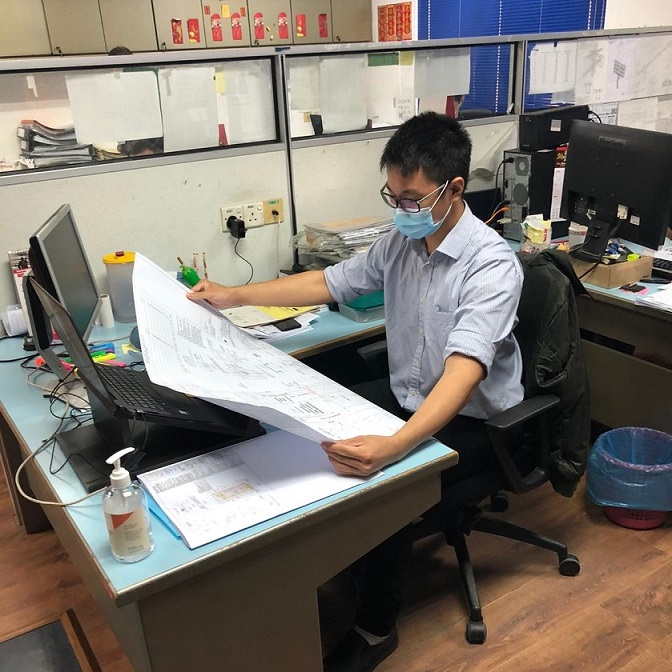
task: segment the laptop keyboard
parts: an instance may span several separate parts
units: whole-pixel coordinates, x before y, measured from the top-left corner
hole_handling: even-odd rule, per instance
[[[652,275],[658,277],[665,278],[672,281],[672,261],[666,259],[654,258],[653,261],[653,266]]]
[[[103,380],[121,401],[130,408],[149,410],[165,413],[166,409],[164,405],[152,396],[143,383],[140,376],[121,368],[99,364],[96,369]]]

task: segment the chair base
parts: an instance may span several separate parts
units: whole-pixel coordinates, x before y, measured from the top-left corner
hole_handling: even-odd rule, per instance
[[[454,548],[459,567],[468,608],[469,616],[465,634],[468,642],[472,644],[483,644],[487,637],[487,629],[483,619],[482,610],[473,568],[468,549],[465,536],[474,530],[515,540],[555,552],[558,556],[560,574],[564,576],[576,576],[580,571],[580,564],[578,558],[569,552],[564,544],[508,522],[487,517],[476,507],[471,507],[462,512],[455,524],[444,529],[444,535],[448,544]]]

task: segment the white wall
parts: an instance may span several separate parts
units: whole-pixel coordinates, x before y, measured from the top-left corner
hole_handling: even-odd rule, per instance
[[[641,0],[637,2],[633,0],[607,0],[605,19],[605,29],[646,27],[663,26],[672,26],[672,2],[668,0]]]
[[[378,170],[379,160],[388,138],[380,139],[302,148],[293,152],[297,222],[299,227],[308,224],[367,216],[390,216],[391,211],[383,202],[378,193],[385,181],[385,176]],[[470,190],[475,191],[494,187],[494,172],[501,159],[503,150],[515,148],[518,140],[517,119],[468,127],[473,142]]]
[[[121,249],[140,251],[166,269],[176,269],[178,255],[190,261],[192,252],[207,251],[209,278],[229,284],[245,282],[249,275],[249,267],[233,253],[235,239],[221,232],[219,207],[277,197],[283,198],[286,205],[285,223],[251,230],[238,246],[238,252],[255,266],[254,281],[276,277],[278,264],[284,268],[291,264],[292,254],[289,242],[292,231],[287,217],[288,199],[285,151],[273,151],[268,153],[122,171],[0,187],[0,249],[2,256],[9,250],[25,248],[30,235],[63,203],[70,203],[101,291],[107,289],[102,255]],[[8,264],[6,260],[0,264],[0,309],[16,301]]]

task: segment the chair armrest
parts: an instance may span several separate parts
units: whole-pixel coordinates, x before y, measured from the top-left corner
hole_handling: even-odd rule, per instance
[[[557,406],[560,402],[559,398],[553,395],[543,395],[524,400],[513,407],[501,412],[489,419],[485,423],[486,427],[491,427],[502,431],[506,431],[520,424],[525,421],[533,418]]]
[[[357,352],[364,362],[366,369],[373,378],[381,378],[389,374],[387,355],[387,341],[384,339],[358,348]]]
[[[484,423],[497,460],[506,477],[509,490],[515,493],[527,492],[541,485],[549,479],[550,449],[550,433],[549,412],[560,404],[559,398],[553,395],[543,395],[525,400],[491,418]],[[535,426],[533,434],[535,438],[534,445],[535,452],[533,469],[523,476],[512,455],[522,434],[523,425],[528,423],[532,420]]]

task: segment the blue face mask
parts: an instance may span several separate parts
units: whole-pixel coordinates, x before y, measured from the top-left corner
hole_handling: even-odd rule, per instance
[[[452,202],[445,215],[436,223],[433,221],[432,210],[435,204],[431,207],[422,209],[418,212],[410,213],[400,208],[395,209],[393,220],[395,226],[401,233],[409,238],[416,240],[424,238],[436,232],[441,226],[452,209]]]

